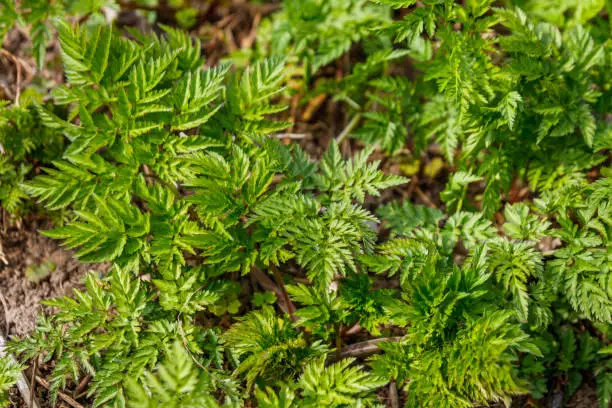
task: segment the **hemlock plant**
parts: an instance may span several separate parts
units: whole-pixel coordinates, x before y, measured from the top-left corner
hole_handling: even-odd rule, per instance
[[[81,262],[114,264],[109,274],[88,273],[84,289],[71,296],[45,302],[55,313],[41,317],[35,332],[9,346],[21,359],[49,362],[50,399],[90,374],[88,396],[95,407],[234,407],[370,407],[383,406],[378,391],[392,383],[406,407],[469,407],[510,401],[519,394],[546,397],[550,381],[563,390],[566,401],[585,382],[595,383],[602,408],[612,402],[612,361],[609,357],[612,316],[612,172],[609,167],[610,128],[608,124],[610,43],[599,26],[608,23],[586,8],[559,28],[517,8],[493,8],[490,1],[440,1],[288,0],[262,29],[258,52],[267,55],[241,70],[227,64],[203,69],[200,42],[169,26],[160,34],[121,36],[108,28],[56,23],[67,82],[51,91],[51,103],[2,109],[0,141],[9,152],[0,171],[2,206],[14,214],[28,195],[57,218],[56,227],[42,232],[70,248]],[[318,81],[313,93],[334,93],[354,119],[348,133],[366,146],[348,157],[334,140],[317,161],[297,144],[284,144],[279,133],[290,126],[285,109],[295,65],[301,68],[305,86],[330,64],[359,48],[360,58],[342,78]],[[404,191],[408,178],[385,173],[369,158],[378,147],[393,162],[402,149],[422,158],[434,142],[452,171],[441,194],[441,209],[380,197],[383,190]],[[35,177],[13,170],[27,165],[43,140],[34,139],[23,151],[8,145],[14,128],[28,134],[33,127],[51,136],[61,152],[45,158],[42,173]],[[355,337],[378,340],[372,354],[355,352]],[[13,373],[0,362],[0,393]],[[529,187],[526,199],[515,199],[518,187]],[[402,75],[401,64],[411,64],[419,71]],[[537,10],[529,1],[524,9]]]
[[[376,217],[361,205],[367,195],[379,195],[379,190],[404,183],[404,178],[384,175],[363,151],[347,162],[334,143],[319,163],[314,162],[297,146],[286,146],[268,133],[287,127],[285,123],[266,120],[264,115],[284,110],[269,99],[281,91],[283,60],[268,59],[240,73],[230,72],[229,65],[202,71],[199,49],[186,35],[168,27],[166,39],[142,37],[138,42],[115,37],[106,28],[90,32],[61,22],[58,27],[67,78],[79,87],[62,86],[53,91],[56,104],[71,104],[67,121],[40,106],[38,111],[44,126],[61,131],[70,141],[63,155],[45,173],[22,187],[49,209],[69,211],[67,223],[44,234],[63,240],[65,246],[78,249],[75,256],[83,262],[114,262],[117,266],[104,282],[90,274],[85,294],[48,303],[62,311],[41,323],[40,336],[15,345],[15,350],[30,357],[42,354],[57,361],[51,381],[53,391],[64,387],[68,378],[75,380],[82,369],[96,375],[90,390],[97,404],[125,404],[124,380],[143,376],[146,368],[155,364],[166,342],[183,340],[191,352],[202,350],[203,328],[192,325],[195,312],[215,306],[234,291],[233,282],[221,278],[225,273],[270,270],[293,260],[322,291],[356,265],[357,256],[373,249]],[[263,339],[284,348],[270,362],[293,367],[288,372],[298,374],[303,364],[328,351],[323,342],[314,347],[302,340],[291,323],[284,322],[287,339],[275,330],[268,334],[271,321],[262,320]],[[267,361],[254,356],[254,368],[239,360],[241,342],[251,340],[238,335],[239,323],[222,338],[236,343],[233,353],[240,372],[250,371],[248,378],[258,378]],[[47,332],[42,327],[59,328],[60,321],[71,329]],[[152,278],[145,283],[137,279],[146,273]],[[224,368],[224,358],[217,357],[218,369]]]

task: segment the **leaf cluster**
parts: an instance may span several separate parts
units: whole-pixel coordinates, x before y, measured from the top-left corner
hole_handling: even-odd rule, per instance
[[[204,68],[201,43],[184,32],[163,25],[160,34],[121,36],[107,27],[56,22],[67,83],[52,90],[51,103],[1,109],[0,141],[8,154],[0,160],[0,201],[12,212],[20,209],[26,193],[49,211],[61,211],[62,221],[43,233],[62,242],[81,262],[113,264],[108,274],[89,273],[83,290],[46,303],[55,313],[40,318],[36,332],[9,347],[22,358],[50,362],[50,399],[90,374],[88,394],[96,407],[202,406],[319,407],[378,406],[377,390],[391,382],[403,393],[407,407],[471,407],[497,401],[508,405],[516,394],[544,395],[551,377],[571,395],[586,380],[595,379],[602,408],[612,399],[612,365],[607,344],[612,320],[612,182],[612,172],[604,166],[610,146],[609,105],[609,45],[599,31],[588,27],[595,9],[565,2],[576,13],[559,27],[539,20],[534,2],[522,2],[525,8],[492,9],[492,1],[284,0],[281,10],[261,26],[259,42],[265,56],[240,69],[228,63]],[[298,144],[282,143],[276,133],[290,126],[285,100],[289,78],[296,72],[308,80],[325,72],[325,66],[360,48],[364,52],[341,80],[326,79],[314,93],[334,93],[354,117],[347,132],[367,146],[350,155],[335,141],[315,160]],[[414,158],[441,154],[451,172],[440,195],[441,208],[431,208],[403,200],[380,205],[381,191],[402,186],[408,179],[381,171],[375,147],[387,154],[385,164],[395,164],[397,151]],[[350,358],[360,335],[376,342],[375,354],[366,359]],[[34,160],[44,163],[42,173],[33,178],[16,170]],[[0,393],[3,378],[13,378],[0,359]],[[417,70],[406,73],[400,65],[406,61]]]

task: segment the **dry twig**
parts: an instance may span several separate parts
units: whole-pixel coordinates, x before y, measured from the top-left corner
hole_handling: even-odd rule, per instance
[[[437,207],[431,200],[420,188],[421,187],[416,186],[414,190],[414,191],[417,195],[425,204],[426,205],[431,208],[437,208]]]
[[[6,328],[6,333],[8,336],[10,329],[10,323],[8,315],[8,305],[3,294],[1,292],[0,294],[0,303],[2,304],[4,311],[5,320]],[[0,247],[0,256],[1,254],[1,245]]]
[[[279,139],[287,139],[298,140],[310,138],[312,137],[312,135],[307,133],[279,133],[274,136]]]
[[[74,408],[84,408],[84,406],[79,403],[71,397],[59,391],[57,391],[57,396],[69,405]],[[49,382],[39,376],[36,376],[36,381],[41,385],[48,390],[50,386]]]
[[[17,77],[16,80],[15,105],[19,106],[20,90],[21,86],[22,66],[26,67],[26,64],[19,58],[8,51],[4,49],[0,49],[0,52],[15,64]]]
[[[378,347],[378,343],[385,342],[398,342],[405,338],[402,336],[395,336],[397,337],[378,338],[362,342],[349,345],[345,347],[342,351],[340,355],[340,359],[351,357],[362,357],[370,355],[380,351],[380,348]]]
[[[391,408],[399,408],[399,399],[397,387],[395,381],[391,381],[389,385],[389,396],[390,404]]]
[[[340,144],[344,139],[357,125],[358,124],[361,117],[358,113],[351,120],[348,124],[343,130],[336,138],[335,140],[337,144]]]
[[[86,375],[86,376],[82,378],[82,379],[77,386],[77,387],[73,393],[73,396],[78,399],[82,394],[83,394],[92,378],[92,376],[90,375]]]
[[[289,315],[293,321],[297,320],[293,313],[297,310],[296,309],[289,297],[288,293],[286,289],[280,272],[275,265],[271,264],[270,267],[272,269],[277,285],[287,307]]]

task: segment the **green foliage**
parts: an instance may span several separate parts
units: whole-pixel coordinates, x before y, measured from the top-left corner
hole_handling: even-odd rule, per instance
[[[74,289],[74,296],[47,301],[47,305],[56,308],[57,313],[48,318],[43,317],[39,322],[37,330],[32,336],[12,345],[12,350],[29,359],[43,354],[46,361],[53,359],[57,362],[51,376],[52,402],[57,398],[56,391],[65,387],[68,381],[78,381],[83,371],[95,377],[88,392],[95,397],[94,406],[126,406],[126,386],[137,400],[145,393],[162,392],[158,397],[163,401],[164,393],[159,390],[151,390],[154,377],[146,371],[168,352],[172,362],[177,362],[177,366],[160,368],[161,373],[169,369],[188,372],[187,377],[192,378],[190,364],[178,364],[177,357],[177,346],[169,347],[180,339],[193,350],[200,351],[204,332],[181,318],[180,312],[165,312],[168,300],[153,301],[157,290],[154,283],[133,279],[132,272],[117,267],[103,280],[99,279],[93,272],[87,275],[85,292]],[[218,296],[205,288],[201,293],[189,295],[189,300],[201,308],[206,304],[212,304]],[[140,379],[145,392],[137,385]],[[194,396],[196,402],[201,396]]]
[[[474,321],[468,320],[465,328],[458,330],[456,340],[450,345],[431,350],[414,351],[415,357],[410,366],[411,382],[406,386],[410,396],[407,406],[463,406],[470,407],[476,402],[495,400],[509,400],[509,396],[522,392],[522,386],[514,379],[512,361],[515,357],[517,351],[525,351],[537,354],[537,350],[527,340],[527,335],[523,333],[513,324],[508,324],[504,313],[484,315],[483,317]],[[448,366],[449,370],[441,370],[441,366]]]
[[[515,5],[522,7],[530,14],[538,18],[559,26],[573,26],[579,24],[584,25],[596,16],[605,6],[605,1],[598,0],[580,1],[573,0],[531,1],[523,1],[514,1]]]
[[[33,100],[40,99],[38,94],[24,94],[20,105],[0,104],[0,206],[13,215],[18,217],[28,211],[27,196],[22,187],[22,183],[30,180],[35,173],[34,166],[51,162],[62,154],[63,140],[60,134],[52,129],[48,129],[42,126],[40,118],[33,106]]]
[[[560,228],[553,230],[552,234],[564,242],[565,246],[555,252],[555,259],[550,262],[552,271],[559,279],[559,284],[566,295],[572,307],[584,314],[590,319],[608,322],[612,319],[612,295],[608,283],[610,275],[610,245],[607,243],[611,225],[610,210],[609,178],[604,178],[595,183],[581,188],[582,192],[581,196],[574,196],[573,202],[568,205],[564,205],[557,209]]]
[[[398,235],[408,235],[410,232],[418,227],[430,227],[435,225],[444,217],[444,213],[437,209],[432,209],[425,206],[415,205],[408,201],[400,202],[392,202],[391,204],[383,206],[378,209],[378,213],[383,220],[387,222],[388,228]]]
[[[95,407],[201,406],[330,407],[379,406],[378,390],[393,380],[409,407],[470,407],[499,402],[509,405],[514,395],[528,393],[539,399],[554,385],[569,397],[587,380],[596,383],[602,408],[612,400],[612,361],[608,344],[612,332],[612,251],[612,172],[607,167],[612,140],[609,123],[610,51],[606,19],[596,15],[603,5],[562,1],[563,21],[553,13],[542,22],[534,2],[521,0],[520,8],[491,8],[493,1],[287,0],[259,29],[254,57],[246,69],[224,64],[203,68],[202,44],[183,32],[163,25],[161,34],[121,36],[110,28],[73,26],[64,18],[56,23],[67,82],[53,90],[49,102],[1,108],[0,138],[5,154],[0,157],[0,201],[9,211],[20,214],[28,194],[49,211],[59,211],[62,221],[43,234],[61,241],[81,262],[114,264],[108,275],[87,274],[84,290],[46,303],[54,313],[40,318],[36,332],[9,347],[24,360],[39,358],[50,365],[50,401],[91,375],[88,396]],[[322,152],[284,141],[279,133],[299,115],[285,101],[295,90],[306,95],[298,104],[325,93],[346,110],[348,127]],[[433,175],[416,167],[412,182],[391,173],[406,163],[440,161],[445,169]],[[413,204],[413,196],[429,205]]]
[[[392,276],[399,274],[407,307],[393,307],[390,321],[410,325],[410,333],[400,344],[390,343],[381,347],[385,353],[371,360],[375,372],[408,384],[413,406],[445,406],[441,401],[453,401],[453,406],[468,405],[480,398],[491,400],[494,396],[460,395],[469,389],[468,372],[457,374],[461,382],[460,393],[456,394],[449,376],[435,381],[436,372],[414,373],[415,369],[431,367],[436,358],[440,358],[440,367],[463,367],[465,363],[453,365],[439,348],[420,363],[418,357],[422,351],[440,344],[465,344],[456,337],[462,332],[466,320],[483,319],[492,308],[504,310],[503,318],[508,328],[516,329],[519,322],[527,322],[530,330],[517,335],[526,341],[524,350],[534,355],[521,355],[521,371],[530,382],[516,382],[509,376],[507,394],[518,392],[529,384],[534,397],[541,396],[546,392],[540,378],[546,375],[569,375],[568,394],[572,394],[579,388],[588,369],[597,372],[598,388],[603,406],[607,405],[609,358],[594,357],[603,346],[600,341],[586,333],[581,334],[581,347],[573,347],[570,335],[575,329],[567,323],[564,330],[551,337],[545,330],[578,318],[610,323],[609,291],[606,282],[610,275],[606,264],[609,228],[607,212],[610,194],[602,190],[609,187],[609,179],[605,177],[592,184],[575,185],[537,200],[536,214],[530,214],[529,207],[521,204],[506,207],[506,221],[502,229],[509,238],[499,238],[490,223],[483,223],[479,214],[458,213],[441,222],[442,215],[419,206],[394,204],[380,208],[380,213],[392,229],[392,239],[378,246],[375,253],[361,258],[371,271]],[[561,239],[563,247],[542,254],[533,243],[543,239]],[[469,253],[461,272],[454,270],[452,256],[457,252],[457,245],[465,246]],[[485,395],[487,381],[502,378],[501,372],[474,381]],[[470,371],[486,374],[487,359],[483,359],[483,367]],[[541,218],[552,217],[560,227],[551,228],[551,223]],[[461,351],[459,355],[477,355],[476,351]],[[558,354],[565,343],[569,346],[566,354]],[[440,389],[433,388],[436,381],[445,387]],[[481,339],[478,344],[485,349],[486,341]],[[414,340],[416,351],[407,346]],[[517,359],[520,355],[514,354],[511,360]]]
[[[234,375],[246,373],[247,387],[251,387],[256,379],[267,380],[268,384],[277,380],[286,380],[293,377],[300,372],[305,364],[327,351],[326,346],[318,342],[310,344],[304,339],[302,334],[298,334],[295,329],[287,319],[276,316],[273,309],[267,307],[259,311],[254,311],[237,322],[224,335],[225,342],[231,347],[237,358],[241,360]]]
[[[59,310],[52,318],[43,320],[33,337],[14,346],[27,359],[42,354],[57,361],[51,380],[53,397],[84,371],[96,377],[89,390],[97,406],[123,406],[127,403],[126,384],[138,395],[155,395],[150,371],[168,344],[183,336],[191,351],[205,350],[202,330],[190,324],[195,312],[205,310],[215,314],[239,311],[238,289],[233,282],[217,279],[221,274],[237,271],[245,274],[256,268],[275,268],[294,258],[321,291],[357,267],[356,256],[372,250],[376,218],[361,205],[368,195],[378,195],[380,190],[406,182],[402,177],[384,175],[368,158],[370,151],[363,151],[347,162],[334,143],[320,163],[314,162],[296,146],[285,146],[267,134],[288,125],[266,117],[285,108],[271,101],[281,90],[282,59],[265,60],[242,72],[230,72],[230,66],[199,70],[199,44],[177,31],[166,27],[166,37],[144,37],[136,41],[120,38],[104,27],[93,32],[61,22],[58,26],[68,84],[53,90],[55,104],[68,105],[67,120],[40,105],[37,110],[45,127],[64,135],[68,143],[62,157],[43,170],[47,173],[24,184],[24,189],[48,208],[66,212],[66,223],[44,234],[63,241],[66,247],[78,249],[75,256],[84,262],[114,262],[117,268],[102,281],[92,274],[87,277],[87,291],[49,303]],[[246,374],[248,391],[257,380],[269,381],[278,369],[296,377],[307,362],[328,350],[322,342],[309,343],[286,321],[267,308],[249,315],[222,336],[237,364],[235,376]],[[187,257],[199,259],[200,267],[187,267]],[[142,282],[134,275],[146,270],[151,279]],[[222,363],[216,348],[214,361]]]
[[[333,407],[340,406],[353,406],[362,404],[363,397],[373,390],[386,382],[369,373],[365,372],[359,367],[351,365],[355,359],[346,359],[326,367],[324,359],[319,359],[306,367],[298,382],[298,387],[302,389],[302,395],[304,399],[304,406],[329,406]]]
[[[183,252],[194,253],[198,249],[206,264],[221,266],[222,270],[240,270],[245,273],[258,262],[278,264],[293,257],[323,284],[353,265],[354,254],[368,249],[372,238],[368,223],[375,219],[351,201],[363,201],[366,194],[378,195],[378,190],[402,183],[404,179],[385,175],[367,162],[368,152],[361,153],[346,163],[334,144],[318,166],[297,148],[290,149],[263,137],[267,133],[287,125],[263,119],[265,115],[277,112],[282,108],[269,101],[279,90],[282,60],[268,60],[228,79],[229,87],[224,86],[229,67],[223,66],[205,71],[196,70],[198,50],[170,29],[168,40],[155,38],[147,46],[115,37],[102,28],[91,38],[83,31],[62,24],[59,29],[68,78],[82,87],[59,87],[54,92],[58,103],[72,103],[72,115],[80,120],[79,126],[61,119],[42,109],[41,114],[47,126],[61,130],[71,142],[62,159],[54,162],[55,168],[46,169],[47,174],[26,185],[26,190],[48,207],[74,210],[73,222],[45,234],[62,239],[69,248],[81,247],[76,255],[84,262],[114,261],[122,265],[136,265],[154,260],[164,280],[178,279],[184,259]],[[183,133],[204,126],[211,137]],[[295,221],[278,223],[293,208]],[[183,185],[194,193],[183,198],[177,188]],[[134,200],[133,193],[148,206],[144,212]],[[215,99],[225,94],[228,102],[223,106]],[[273,183],[275,175],[285,174],[281,183]],[[184,47],[171,51],[176,42]],[[241,138],[232,142],[232,133]]]
[[[67,297],[50,301],[49,305],[57,308],[58,312],[50,318],[42,318],[39,322],[39,329],[33,336],[15,345],[15,350],[30,358],[44,353],[47,360],[54,358],[58,360],[51,377],[51,391],[64,388],[69,377],[78,382],[81,369],[96,376],[91,392],[97,391],[96,406],[112,400],[124,401],[125,397],[121,383],[125,378],[138,377],[144,372],[146,366],[155,362],[159,353],[159,347],[172,340],[176,333],[176,323],[163,319],[148,320],[152,311],[147,309],[147,301],[153,296],[142,283],[130,279],[129,271],[117,269],[103,282],[94,273],[88,274],[86,282],[87,292],[75,291],[74,298]],[[107,351],[101,359],[100,351]],[[56,396],[54,391],[51,399],[55,401]]]
[[[507,309],[507,303],[493,293],[497,288],[486,289],[493,283],[490,274],[481,262],[467,262],[462,271],[438,258],[439,260],[425,264],[418,275],[404,284],[405,305],[394,309],[396,322],[411,325],[408,335],[397,345],[382,345],[385,354],[373,358],[371,362],[375,372],[382,376],[391,377],[404,384],[409,397],[408,406],[473,406],[474,402],[508,398],[513,394],[521,392],[524,385],[514,377],[512,361],[516,359],[518,350],[539,355],[538,349],[529,340],[528,334],[521,331],[513,320],[513,311]],[[492,307],[497,308],[495,312],[490,311]]]
[[[302,306],[294,313],[299,318],[298,325],[312,331],[318,337],[328,340],[334,335],[339,337],[341,325],[349,326],[358,323],[367,331],[376,335],[380,334],[379,326],[387,322],[390,317],[390,308],[397,303],[393,290],[373,290],[372,281],[366,274],[351,274],[342,284],[339,291],[326,291],[300,284],[287,286],[287,290],[292,300]]]
[[[604,158],[593,153],[601,150],[607,127],[604,118],[609,109],[609,77],[602,73],[609,61],[606,37],[595,37],[582,25],[604,6],[594,1],[590,12],[580,3],[569,3],[555,10],[574,8],[588,17],[576,17],[582,22],[569,24],[563,32],[548,22],[539,22],[519,9],[492,9],[490,1],[470,2],[462,6],[455,2],[425,1],[375,1],[397,9],[408,8],[403,19],[379,23],[378,32],[390,35],[408,48],[393,51],[404,51],[411,57],[412,65],[423,75],[391,76],[385,71],[360,73],[360,64],[355,64],[352,75],[360,75],[360,85],[342,99],[365,118],[361,126],[351,135],[369,145],[377,145],[389,153],[397,153],[407,146],[419,154],[434,140],[450,164],[457,163],[459,172],[443,194],[450,209],[461,208],[461,189],[478,177],[484,181],[484,191],[479,200],[483,211],[488,217],[499,210],[504,194],[509,194],[514,178],[527,180],[535,191],[582,175]],[[370,103],[359,102],[359,93],[367,93]]]
[[[318,358],[306,366],[302,375],[296,383],[281,387],[280,393],[276,394],[272,389],[268,388],[266,392],[258,390],[257,399],[261,407],[269,407],[280,408],[289,407],[291,403],[296,403],[303,407],[318,407],[323,406],[336,408],[354,406],[371,406],[373,399],[370,392],[386,382],[370,373],[366,372],[353,364],[355,359],[346,359],[325,367],[325,358]]]
[[[16,362],[8,355],[0,355],[0,407],[7,407],[10,402],[8,399],[8,391],[15,385],[23,367]]]
[[[135,408],[150,408],[157,407],[161,404],[168,407],[182,408],[191,407],[219,407],[213,395],[215,390],[211,376],[204,371],[198,370],[188,353],[177,340],[166,349],[164,361],[157,365],[155,372],[145,372],[143,384],[137,382],[132,379],[127,380],[128,407]]]
[[[389,13],[385,8],[375,6],[367,1],[359,0],[283,0],[282,5],[282,11],[273,16],[262,36],[269,39],[269,44],[261,44],[262,47],[268,46],[270,55],[288,55],[297,57],[302,64],[306,74],[314,73],[322,67],[337,59],[349,51],[352,45],[370,37],[372,29],[378,25],[389,20]]]
[[[543,264],[541,254],[536,250],[532,244],[519,242],[513,242],[501,239],[497,239],[488,243],[486,248],[490,255],[489,261],[487,266],[494,275],[496,280],[504,287],[505,291],[509,293],[515,305],[520,320],[527,320],[528,312],[529,296],[527,290],[527,282],[535,278],[542,278],[543,272]]]
[[[44,65],[47,44],[52,36],[51,25],[52,21],[61,21],[69,15],[76,16],[94,15],[90,22],[91,25],[104,24],[104,17],[101,10],[104,6],[115,4],[114,2],[105,0],[63,0],[59,1],[45,0],[27,0],[17,3],[10,0],[1,0],[0,5],[0,46],[4,41],[7,32],[15,26],[29,27],[32,44],[32,52],[40,70]]]
[[[445,203],[449,211],[459,211],[462,209],[465,198],[466,197],[467,189],[470,184],[481,180],[480,178],[468,172],[458,171],[450,177],[445,189],[441,194],[440,197]]]
[[[506,206],[504,212],[506,222],[504,224],[504,231],[510,238],[536,241],[545,236],[547,231],[550,226],[550,223],[539,218],[535,215],[530,213],[529,207],[523,203],[518,203],[516,204]]]
[[[365,120],[363,126],[354,133],[354,137],[370,145],[378,143],[381,149],[387,152],[393,153],[401,149],[405,144],[408,134],[408,126],[414,124],[415,116],[410,114],[416,104],[415,93],[409,82],[406,78],[388,76],[370,82],[378,93],[367,94],[371,104],[376,104],[385,109],[381,111],[372,111],[363,113]]]

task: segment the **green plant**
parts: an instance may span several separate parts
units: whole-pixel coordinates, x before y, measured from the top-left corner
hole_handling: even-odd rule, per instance
[[[142,383],[131,379],[127,379],[127,406],[131,408],[149,408],[157,407],[161,404],[170,407],[210,407],[231,406],[230,400],[223,404],[218,404],[214,396],[217,378],[203,370],[199,370],[194,362],[179,341],[175,341],[166,349],[164,361],[157,364],[154,372],[145,371]]]
[[[35,166],[46,165],[61,155],[63,147],[63,140],[62,135],[54,130],[42,126],[40,118],[35,109],[32,101],[41,99],[39,95],[33,94],[29,95],[22,95],[21,105],[10,105],[6,103],[0,103],[0,206],[14,216],[22,216],[29,208],[27,201],[27,194],[23,191],[22,184],[32,178],[35,173]]]
[[[60,20],[69,16],[93,16],[92,21],[97,19],[99,24],[104,22],[101,8],[112,5],[114,1],[98,0],[63,0],[59,1],[45,0],[25,0],[18,3],[10,0],[1,0],[0,5],[0,46],[4,41],[7,32],[16,25],[23,27],[29,26],[32,45],[32,53],[36,59],[39,69],[43,68],[47,45],[51,37],[51,23],[55,20]]]
[[[287,56],[298,59],[301,64],[304,75],[308,78],[322,67],[337,59],[348,52],[353,44],[368,39],[378,44],[378,39],[371,36],[371,30],[379,24],[389,20],[389,10],[383,7],[379,7],[365,0],[309,0],[305,1],[291,0],[282,0],[282,10],[272,16],[259,31],[259,46],[264,54]]]
[[[44,233],[63,240],[68,248],[79,248],[75,255],[83,262],[115,261],[117,269],[102,281],[89,274],[86,293],[77,292],[77,301],[66,298],[48,303],[61,311],[43,322],[32,339],[17,344],[14,349],[28,358],[43,354],[58,361],[51,378],[52,393],[77,379],[81,369],[96,376],[90,390],[96,405],[125,403],[125,379],[144,379],[147,367],[152,367],[166,344],[184,335],[192,352],[206,347],[197,340],[204,334],[191,323],[197,310],[213,310],[233,292],[232,282],[217,279],[225,273],[273,270],[293,258],[315,285],[324,288],[356,266],[356,256],[372,250],[375,217],[360,205],[366,195],[405,182],[402,177],[386,176],[367,160],[367,151],[346,162],[334,143],[319,164],[311,161],[297,146],[287,147],[266,135],[287,125],[263,117],[283,108],[268,101],[280,91],[282,59],[265,60],[242,73],[230,73],[227,65],[201,72],[198,46],[182,33],[168,28],[166,38],[141,38],[139,43],[114,37],[109,30],[99,28],[94,36],[61,22],[58,27],[67,77],[76,87],[62,86],[53,91],[56,104],[70,104],[68,121],[39,106],[44,125],[63,133],[69,142],[62,157],[24,188],[49,209],[61,209],[68,215],[65,225]],[[307,360],[326,351],[324,345],[308,345],[291,326],[267,311],[260,317],[261,337],[273,336],[262,345],[247,346],[252,340],[251,319],[237,324],[223,336],[236,358],[250,356],[238,365],[236,376],[246,370],[248,383],[268,376],[267,372],[286,358],[294,360],[293,350]],[[195,268],[186,265],[186,255],[199,259],[201,265]],[[262,358],[275,343],[280,354]],[[138,281],[138,274],[150,273],[151,281]],[[248,329],[246,338],[238,335],[244,325]],[[280,326],[266,335],[271,324]],[[223,106],[216,100],[220,97],[227,101]]]
[[[261,407],[288,408],[292,403],[305,407],[318,407],[322,406],[338,408],[352,406],[372,406],[373,399],[370,392],[386,382],[370,373],[365,372],[354,366],[350,367],[354,359],[346,359],[326,367],[324,358],[319,358],[305,367],[302,375],[296,383],[282,386],[278,396],[272,388],[267,388],[266,392],[258,390],[257,399]]]
[[[304,365],[318,356],[326,353],[326,346],[317,342],[310,344],[292,326],[290,321],[284,318],[277,317],[273,309],[267,307],[261,311],[254,311],[236,323],[223,336],[225,341],[240,360],[235,374],[246,373],[247,386],[251,387],[256,378],[260,378],[272,384],[279,379],[287,379],[293,377],[300,372]]]
[[[398,152],[407,144],[419,155],[434,139],[448,161],[462,171],[464,187],[478,180],[484,180],[484,190],[479,204],[488,217],[499,210],[502,198],[517,180],[526,180],[536,192],[552,185],[583,177],[585,171],[605,160],[605,155],[595,154],[609,148],[609,130],[604,118],[609,109],[609,79],[604,70],[609,61],[609,47],[605,37],[595,37],[583,26],[573,23],[562,32],[552,24],[536,21],[519,9],[493,9],[490,1],[467,2],[463,7],[455,2],[426,1],[422,2],[385,0],[376,2],[396,8],[412,7],[403,19],[381,24],[379,30],[394,37],[396,42],[405,45],[414,67],[424,73],[414,78],[387,75],[384,71],[373,79],[361,73],[361,83],[369,84],[367,103],[347,104],[365,119],[351,135],[367,144],[376,144],[390,153]],[[363,92],[363,86],[354,90],[346,100],[351,101]],[[593,12],[603,7],[593,4]],[[452,183],[447,190],[455,189]],[[563,152],[557,154],[560,145]]]
[[[550,1],[517,0],[519,1],[508,1],[508,5],[512,5],[520,7],[527,11],[528,13],[558,26],[571,26],[579,24],[582,25],[586,24],[592,19],[599,19],[598,14],[602,9],[606,8],[606,2],[599,0],[581,2],[574,0]],[[597,27],[597,22],[593,28]]]
[[[431,400],[419,400],[419,374],[412,371],[413,363],[420,367],[414,351],[410,351],[410,340],[418,339],[415,347],[422,352],[424,345],[440,336],[448,342],[447,331],[454,337],[461,332],[455,325],[474,316],[484,320],[487,314],[477,306],[490,308],[493,304],[513,312],[514,316],[500,315],[499,322],[511,320],[528,323],[529,330],[518,338],[534,338],[525,350],[539,356],[538,348],[545,351],[543,359],[522,355],[521,370],[530,375],[538,375],[532,379],[533,395],[543,396],[538,384],[543,373],[570,376],[569,396],[582,384],[584,370],[595,370],[602,407],[609,402],[608,367],[609,359],[596,353],[604,346],[597,338],[572,326],[578,319],[586,319],[597,327],[609,325],[612,297],[606,282],[610,275],[607,239],[610,223],[607,215],[610,195],[603,191],[609,184],[609,178],[603,178],[592,184],[575,183],[535,201],[542,215],[552,217],[559,226],[551,229],[551,223],[541,221],[524,205],[506,206],[507,222],[502,226],[509,238],[497,237],[489,222],[481,219],[478,214],[458,213],[448,218],[443,227],[438,225],[441,214],[430,215],[433,211],[407,204],[384,207],[380,211],[395,233],[391,240],[379,245],[375,255],[366,256],[361,260],[377,273],[399,274],[405,293],[403,297],[417,309],[398,308],[391,321],[410,323],[410,334],[403,343],[381,346],[390,356],[383,355],[372,360],[374,367],[403,381],[409,378],[410,395],[414,395],[417,406],[435,404],[436,398],[457,399],[455,404],[468,404],[479,396],[463,397],[453,389],[432,391],[434,373],[428,372],[423,376],[424,389]],[[541,254],[529,239],[540,239],[545,236],[559,238],[564,246],[549,253]],[[460,273],[449,257],[460,240],[469,253]],[[439,346],[433,350],[441,355],[444,367],[451,367],[449,352]],[[580,357],[575,357],[576,347],[562,345],[577,343],[572,337],[578,331],[581,339]],[[546,333],[548,326],[565,328],[554,337]],[[468,373],[461,373],[462,389],[469,390]],[[489,359],[480,367],[472,371],[485,374]],[[559,355],[559,345],[569,348],[565,357]],[[428,367],[433,357],[428,354],[422,365]],[[439,382],[447,387],[453,382],[449,377]],[[464,352],[459,355],[477,355],[476,351]],[[422,322],[424,331],[421,335],[418,322]],[[603,175],[608,175],[610,170],[602,169]],[[483,385],[487,382],[479,378],[478,384]],[[505,349],[497,342],[498,351]],[[440,372],[450,375],[448,368]],[[494,378],[502,378],[497,370]],[[508,344],[519,345],[516,339]],[[443,396],[450,391],[454,396]],[[485,347],[481,340],[479,347]]]
[[[602,407],[609,405],[612,393],[612,370],[609,345],[612,304],[610,235],[612,231],[612,173],[609,168],[609,43],[598,30],[582,27],[591,17],[564,24],[564,32],[518,9],[493,9],[490,1],[319,1],[286,1],[259,33],[262,50],[270,32],[270,58],[258,60],[241,70],[225,64],[203,70],[200,43],[182,32],[166,26],[161,34],[120,37],[110,29],[57,23],[67,84],[52,90],[52,102],[30,111],[50,133],[61,135],[61,153],[35,179],[19,181],[21,188],[49,210],[62,210],[62,223],[43,233],[62,242],[81,262],[115,264],[107,275],[87,274],[85,290],[45,303],[56,311],[40,319],[36,332],[9,347],[23,359],[39,358],[52,363],[50,398],[90,374],[89,396],[94,406],[192,406],[333,407],[378,406],[377,390],[388,384],[399,389],[407,407],[471,407],[498,401],[507,405],[517,393],[543,398],[551,384],[568,398],[586,381],[596,385]],[[315,161],[297,144],[285,144],[279,132],[290,126],[285,101],[291,92],[284,86],[296,63],[305,79],[322,78],[315,92],[333,93],[352,118],[344,132]],[[445,157],[444,172],[412,170],[416,179],[404,189],[405,178],[379,170],[381,161],[368,161],[378,147],[384,153],[387,170],[408,155],[413,163]],[[446,185],[427,206],[392,199],[393,193],[410,196],[425,178]],[[323,67],[347,54],[349,72],[338,80],[330,78]],[[405,61],[420,71],[402,72]]]
[[[56,265],[52,262],[47,260],[38,265],[30,265],[25,271],[26,278],[33,283],[38,283],[48,277],[51,273],[55,271]]]
[[[8,391],[15,385],[23,367],[16,362],[8,355],[0,355],[0,407],[7,407],[10,402],[8,399]]]

